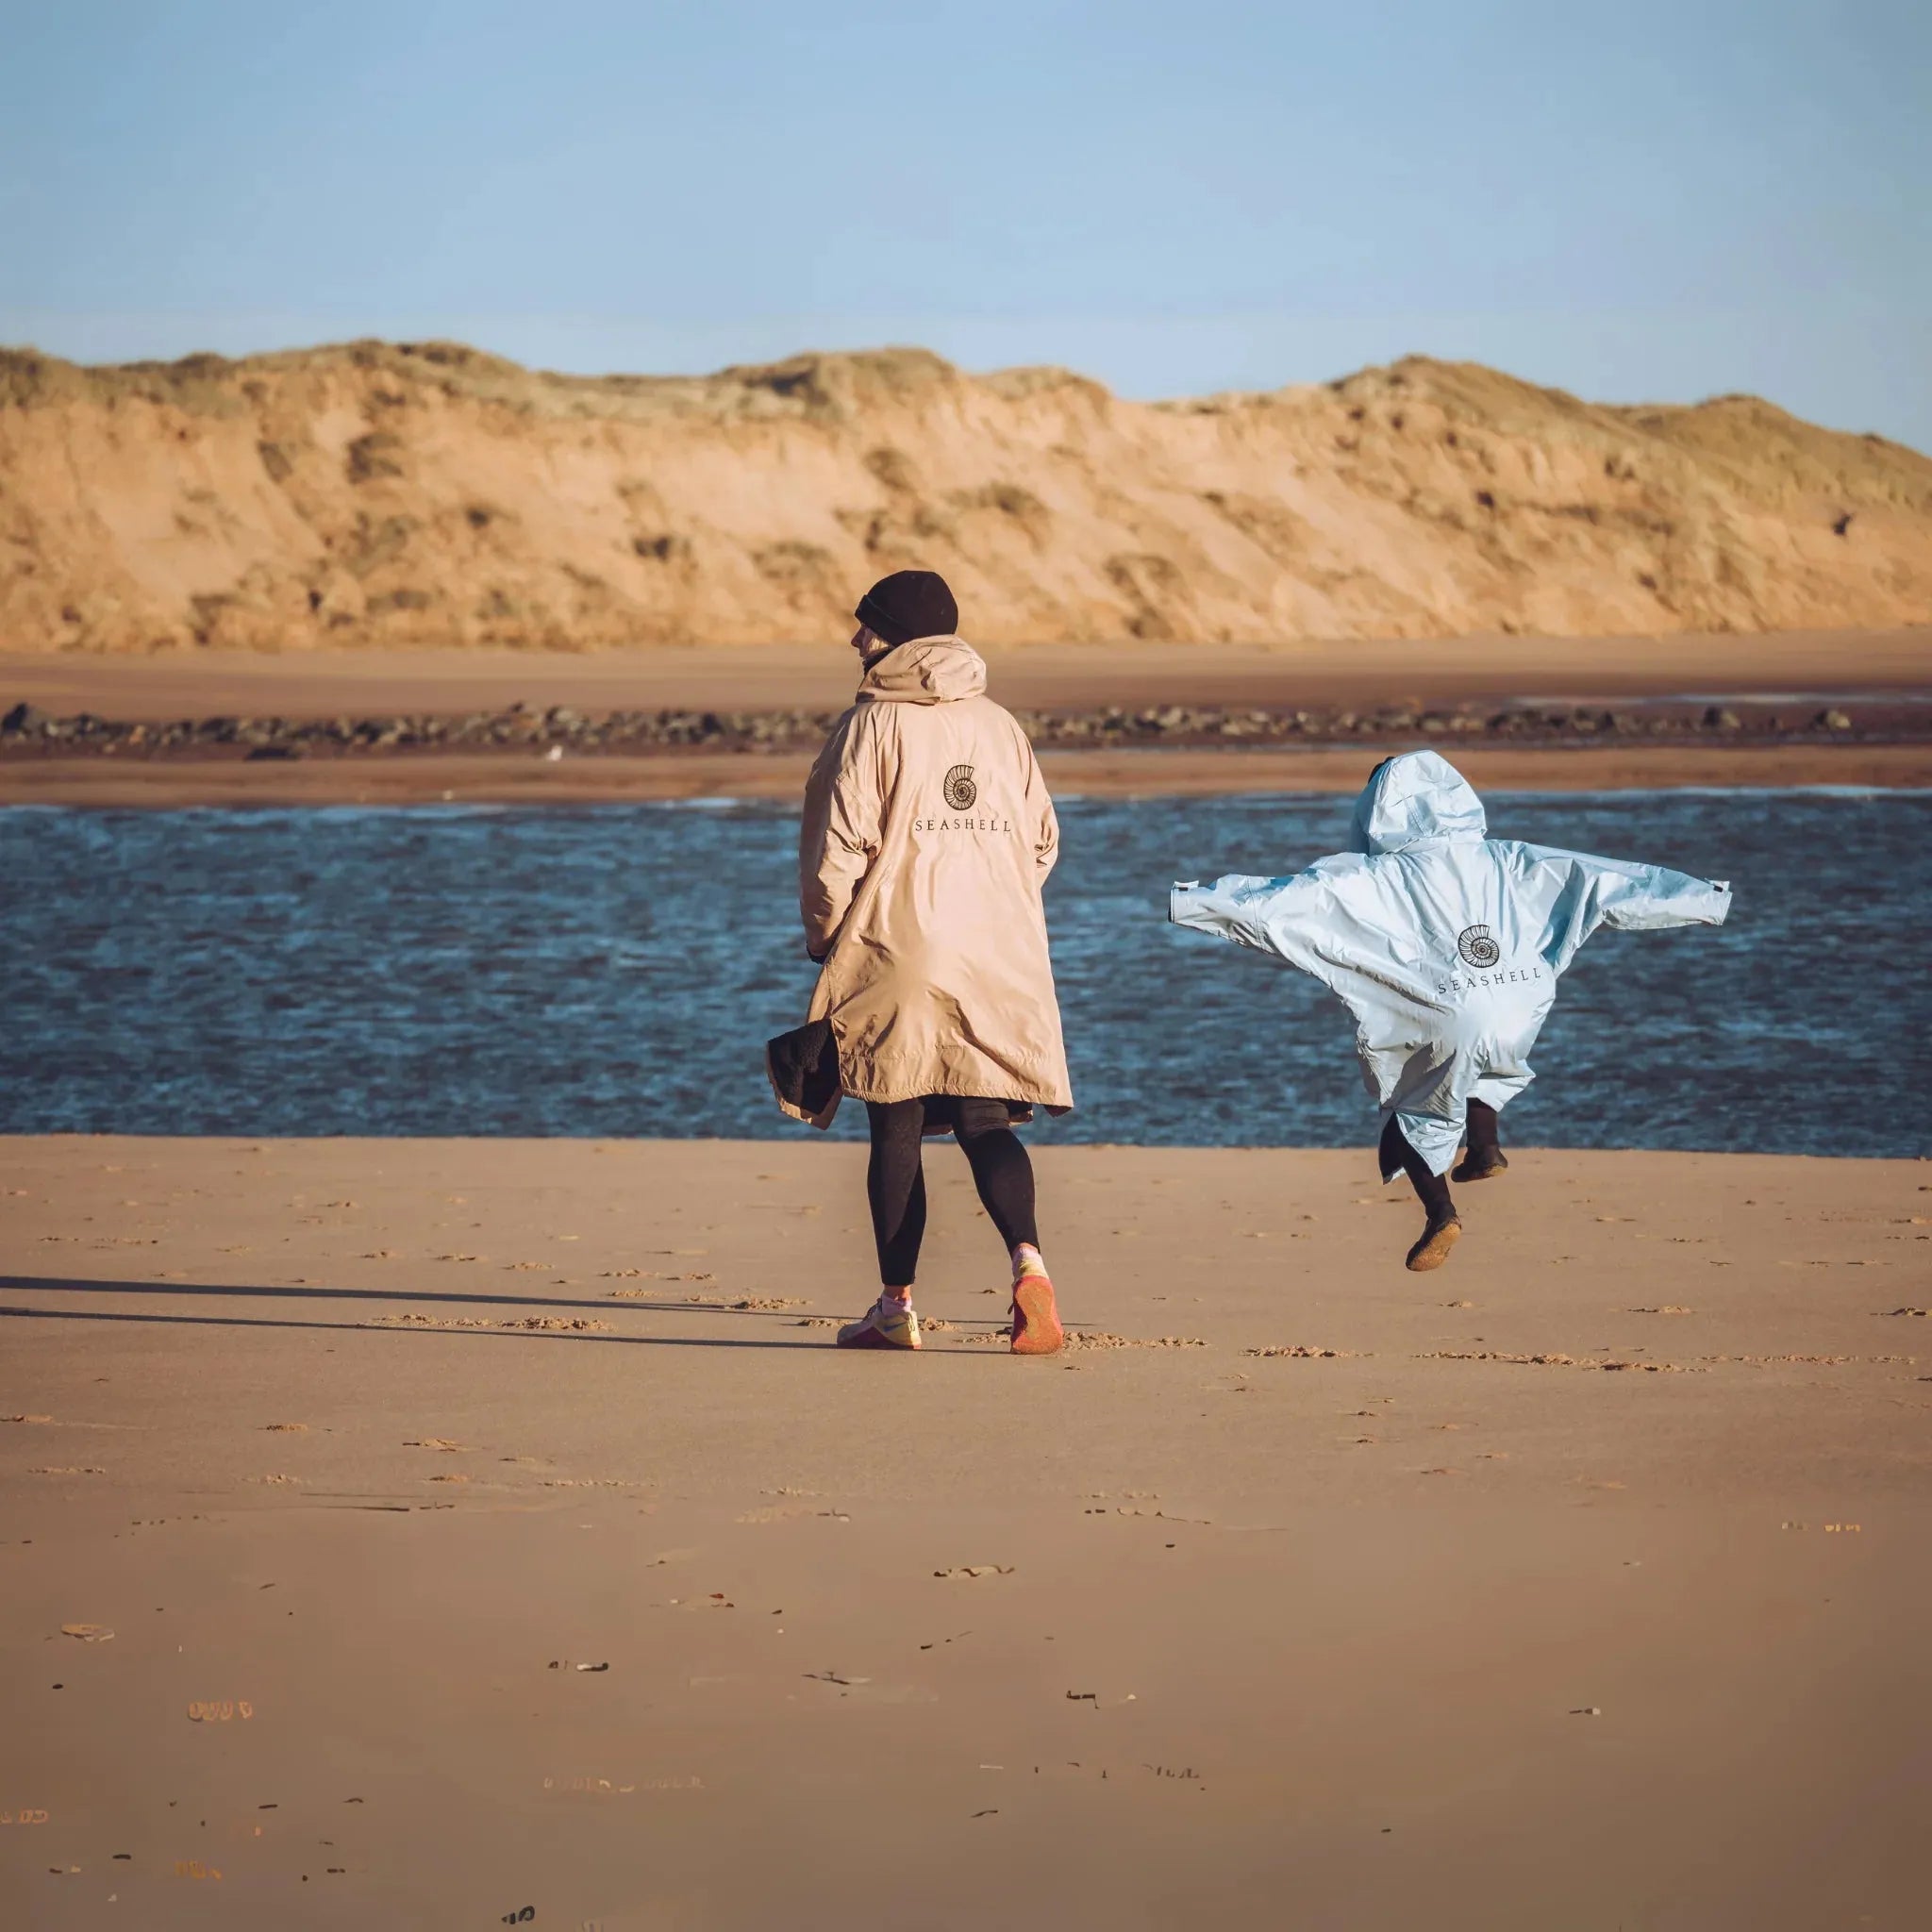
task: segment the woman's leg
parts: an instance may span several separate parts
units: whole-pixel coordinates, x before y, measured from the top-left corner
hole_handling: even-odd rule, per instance
[[[899,1299],[908,1299],[915,1275],[927,1214],[921,1155],[924,1103],[917,1098],[894,1103],[866,1103],[871,1140],[867,1184],[882,1286]]]
[[[922,1101],[867,1105],[871,1137],[868,1191],[882,1283],[880,1297],[861,1317],[839,1328],[836,1343],[841,1347],[919,1350],[923,1344],[910,1297],[925,1220],[925,1202],[921,1161]]]
[[[968,1097],[951,1101],[953,1128],[968,1159],[982,1204],[1008,1249],[1013,1276],[1010,1348],[1017,1355],[1051,1355],[1063,1347],[1064,1336],[1051,1282],[1039,1248],[1033,1171],[1025,1148],[1011,1129],[1005,1101]]]
[[[1379,1152],[1383,1172],[1398,1166],[1406,1173],[1427,1215],[1424,1234],[1407,1254],[1407,1266],[1413,1272],[1425,1272],[1442,1265],[1459,1235],[1460,1224],[1445,1177],[1434,1173],[1403,1135],[1398,1117],[1391,1113],[1383,1130]]]
[[[1025,1148],[1010,1126],[1004,1101],[966,1098],[953,1102],[953,1127],[971,1168],[979,1197],[1009,1252],[1024,1247],[1039,1250],[1034,1174]]]

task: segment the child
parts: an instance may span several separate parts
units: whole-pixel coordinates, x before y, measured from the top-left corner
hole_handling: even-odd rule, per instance
[[[1467,1125],[1468,1157],[1453,1177],[1465,1182],[1490,1177],[1507,1167],[1496,1137],[1497,1111],[1534,1077],[1526,1060],[1554,999],[1556,981],[1599,924],[1630,930],[1724,922],[1731,901],[1727,883],[1487,837],[1484,808],[1469,784],[1436,752],[1394,756],[1375,769],[1356,806],[1350,852],[1323,859],[1291,878],[1225,875],[1209,887],[1175,886],[1171,920],[1272,954],[1313,974],[1345,1002],[1356,1019],[1364,1079],[1381,1106],[1380,1166],[1384,1183],[1406,1169],[1427,1215],[1424,1232],[1407,1256],[1409,1270],[1441,1267],[1462,1230],[1444,1177]]]

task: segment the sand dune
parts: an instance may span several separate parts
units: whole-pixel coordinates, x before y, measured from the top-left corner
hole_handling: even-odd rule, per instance
[[[1917,624],[1932,619],[1932,460],[1880,439],[1825,432],[1749,396],[1652,408],[1591,405],[1482,368],[1412,358],[1327,385],[1146,406],[1060,369],[1017,369],[974,377],[920,350],[812,356],[697,378],[575,378],[534,373],[459,345],[365,343],[248,358],[84,369],[28,352],[0,353],[0,514],[11,558],[0,579],[0,636],[14,650],[491,644],[575,649],[618,643],[747,643],[824,634],[874,575],[916,561],[954,578],[975,638],[990,643],[1127,639],[1192,642],[1507,632],[1724,631]]]
[[[1044,1226],[1068,1320],[1094,1344],[1031,1363],[1000,1351],[1001,1262],[951,1150],[932,1150],[931,1349],[919,1358],[839,1355],[826,1327],[870,1293],[858,1144],[150,1141],[76,1138],[0,1142],[0,1920],[56,1932],[104,1925],[762,1926],[1441,1926],[1727,1932],[1915,1923],[1923,1891],[1924,1607],[1932,1574],[1926,1491],[1928,1174],[1925,1163],[1521,1151],[1504,1180],[1462,1191],[1469,1234],[1440,1274],[1401,1269],[1417,1209],[1358,1154],[1048,1147],[1041,1158]]]

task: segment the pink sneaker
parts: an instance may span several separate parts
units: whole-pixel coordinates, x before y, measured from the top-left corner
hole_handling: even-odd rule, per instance
[[[1053,1285],[1044,1272],[1023,1274],[1014,1284],[1012,1295],[1010,1353],[1017,1355],[1045,1356],[1059,1352],[1064,1345],[1064,1332],[1058,1313]]]

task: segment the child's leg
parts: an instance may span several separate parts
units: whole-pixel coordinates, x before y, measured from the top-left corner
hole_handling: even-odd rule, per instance
[[[1424,1234],[1407,1254],[1407,1265],[1412,1272],[1427,1272],[1442,1265],[1459,1236],[1461,1227],[1445,1177],[1434,1173],[1403,1135],[1398,1119],[1392,1114],[1384,1128],[1380,1148],[1383,1172],[1399,1165],[1407,1175],[1427,1216]]]
[[[1499,1111],[1483,1101],[1473,1099],[1468,1103],[1465,1126],[1466,1157],[1453,1172],[1453,1178],[1460,1182],[1468,1182],[1490,1177],[1507,1169],[1509,1164],[1499,1147]]]
[[[1434,1173],[1403,1135],[1398,1118],[1391,1115],[1384,1128],[1379,1152],[1383,1172],[1398,1166],[1407,1174],[1417,1195],[1432,1221],[1440,1215],[1453,1217],[1456,1212],[1446,1178]]]

